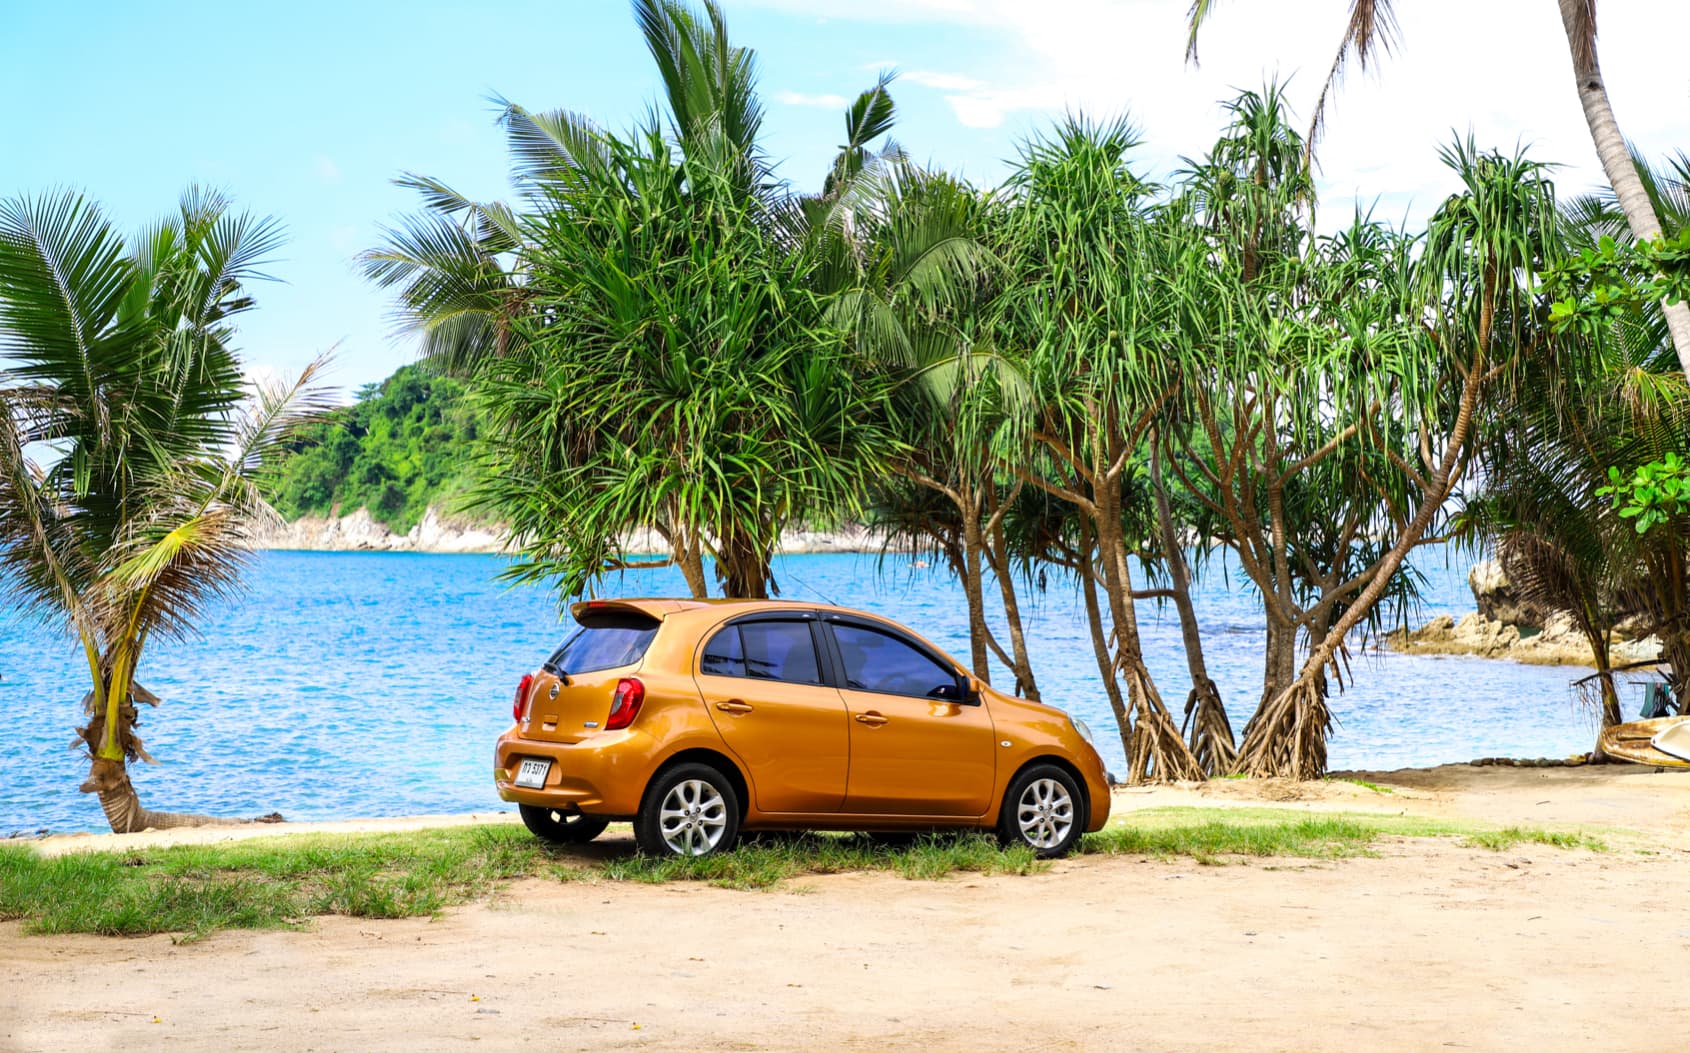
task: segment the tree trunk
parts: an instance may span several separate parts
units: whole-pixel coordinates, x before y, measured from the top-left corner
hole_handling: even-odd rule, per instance
[[[1190,593],[1190,579],[1180,540],[1172,517],[1171,504],[1161,468],[1162,451],[1159,437],[1153,437],[1151,443],[1151,471],[1163,557],[1167,566],[1181,627],[1184,649],[1192,684],[1184,712],[1191,748],[1206,774],[1213,775],[1230,770],[1236,757],[1235,741],[1218,687],[1207,674],[1200,629]]]
[[[1132,722],[1132,732],[1128,747],[1128,783],[1202,779],[1203,771],[1165,705],[1143,660],[1124,538],[1121,527],[1119,490],[1109,481],[1097,504],[1099,514],[1096,531],[1115,636],[1115,668],[1126,685],[1126,697]]]
[[[113,833],[129,833],[149,829],[213,825],[241,825],[254,820],[223,818],[197,814],[153,811],[143,807],[127,773],[127,760],[137,757],[149,760],[134,730],[137,724],[136,698],[156,706],[159,700],[136,683],[118,708],[115,742],[119,754],[114,758],[99,755],[110,709],[95,705],[95,693],[91,692],[84,698],[84,707],[90,717],[88,723],[78,730],[78,738],[87,746],[92,757],[89,777],[78,787],[82,793],[96,793]]]
[[[990,684],[990,668],[987,640],[988,631],[984,607],[982,557],[983,539],[979,520],[980,510],[978,499],[965,491],[960,509],[963,517],[964,551],[963,582],[969,626],[971,665],[974,675],[984,683]]]
[[[732,599],[770,599],[772,572],[769,555],[762,545],[737,537],[723,538],[718,551],[717,574],[724,597]]]
[[[1594,0],[1559,0],[1560,11],[1569,43],[1578,94],[1594,144],[1606,176],[1626,216],[1632,234],[1640,242],[1661,238],[1662,230],[1653,205],[1639,177],[1625,140],[1619,129],[1606,92],[1597,57]],[[1681,369],[1690,379],[1690,303],[1683,302],[1662,305]]]
[[[1081,589],[1096,660],[1102,682],[1116,721],[1124,752],[1130,757],[1132,745],[1132,723],[1119,687],[1114,661],[1110,653],[1102,619],[1098,596],[1094,561],[1095,545],[1082,511],[1081,518],[1081,549],[1076,569],[1080,579]]]
[[[1017,593],[1010,567],[1008,548],[1002,523],[1000,518],[992,524],[988,553],[991,569],[998,583],[1010,636],[1012,652],[1012,668],[1016,681],[1015,688],[1017,695],[1039,702],[1040,696],[1033,673],[1020,612]]]
[[[693,598],[698,599],[708,598],[709,594],[707,579],[704,571],[701,548],[694,535],[686,534],[686,541],[676,546],[676,561],[682,571],[684,579]]]

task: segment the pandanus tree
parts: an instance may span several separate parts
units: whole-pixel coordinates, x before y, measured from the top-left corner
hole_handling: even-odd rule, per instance
[[[785,525],[858,509],[878,440],[871,406],[881,395],[872,373],[851,369],[849,350],[824,322],[821,272],[829,258],[826,203],[805,203],[780,184],[758,142],[762,118],[753,53],[731,44],[720,8],[708,2],[702,15],[677,0],[635,0],[634,14],[662,81],[666,108],[624,135],[608,132],[579,114],[504,108],[519,202],[515,208],[471,202],[436,181],[408,175],[426,205],[363,258],[368,275],[398,292],[402,322],[424,334],[424,351],[471,376],[491,419],[488,482],[474,504],[506,522],[523,549],[515,577],[555,579],[564,595],[579,594],[608,571],[628,565],[622,543],[640,526],[657,530],[696,596],[709,592],[703,561],[713,557],[720,589],[730,596],[761,597],[776,590],[770,558]],[[884,77],[848,112],[848,140],[829,180],[832,197],[862,168],[872,142],[891,127],[892,111]]]
[[[1003,267],[989,245],[999,206],[975,189],[940,172],[926,171],[900,158],[891,158],[860,180],[845,204],[850,214],[849,256],[857,265],[828,307],[830,320],[848,336],[865,361],[877,364],[893,384],[893,396],[886,404],[886,429],[902,443],[889,459],[889,478],[878,488],[878,522],[893,532],[941,554],[961,581],[968,612],[972,669],[989,684],[993,654],[1011,670],[1018,694],[1039,698],[1024,633],[1005,521],[1023,486],[992,461],[989,443],[1009,404],[1024,396],[1024,384],[1016,368],[994,347],[990,324],[991,304],[1003,281]],[[996,581],[1010,640],[1006,651],[987,621],[986,578],[989,573]]]
[[[1453,495],[1473,463],[1482,405],[1515,380],[1526,364],[1552,352],[1553,338],[1547,327],[1547,301],[1535,276],[1559,257],[1558,220],[1552,188],[1543,166],[1521,155],[1481,154],[1469,143],[1444,150],[1445,160],[1461,178],[1463,189],[1446,200],[1433,215],[1413,276],[1412,297],[1397,320],[1381,319],[1359,328],[1340,321],[1346,351],[1367,365],[1332,413],[1334,447],[1367,449],[1408,481],[1405,490],[1385,503],[1385,513],[1367,529],[1390,541],[1354,576],[1362,586],[1312,643],[1293,681],[1259,706],[1240,747],[1240,769],[1255,774],[1312,778],[1324,771],[1326,735],[1330,720],[1326,702],[1327,679],[1347,639],[1387,595],[1412,550],[1443,528]],[[1381,331],[1395,331],[1397,340],[1378,340]]]
[[[1185,355],[1206,363],[1202,383],[1187,385],[1170,405],[1171,469],[1193,501],[1206,511],[1213,537],[1227,547],[1261,599],[1266,626],[1260,707],[1268,704],[1295,680],[1301,654],[1324,636],[1371,580],[1369,573],[1383,550],[1376,529],[1407,502],[1408,477],[1370,437],[1395,395],[1394,373],[1415,339],[1410,278],[1412,239],[1358,219],[1334,237],[1315,239],[1310,231],[1311,191],[1301,159],[1303,140],[1289,125],[1280,93],[1271,86],[1263,92],[1246,92],[1231,104],[1232,124],[1209,156],[1188,171],[1172,209],[1188,218],[1171,229],[1187,234],[1170,297],[1180,308],[1170,337]],[[1228,760],[1230,737],[1218,722],[1209,732],[1206,753],[1214,760]],[[1411,587],[1412,577],[1392,575],[1386,596]]]
[[[1137,138],[1126,120],[1101,123],[1071,117],[1026,146],[1010,185],[1009,247],[1005,251],[1011,270],[1002,303],[1004,339],[1016,341],[1030,394],[1023,409],[1007,419],[998,439],[999,457],[1018,477],[1077,509],[1078,572],[1099,667],[1126,751],[1129,780],[1200,778],[1203,774],[1144,663],[1131,559],[1143,548],[1127,523],[1147,517],[1148,506],[1131,498],[1144,444],[1163,413],[1178,370],[1162,353],[1163,302],[1149,276],[1166,262],[1148,214],[1152,189],[1131,171],[1126,159]]]
[[[86,720],[76,738],[91,760],[83,791],[96,793],[114,832],[219,821],[206,817],[143,808],[128,772],[130,762],[150,759],[138,733],[138,705],[160,702],[137,681],[149,642],[196,635],[213,603],[237,592],[256,529],[273,518],[256,478],[304,417],[320,407],[309,387],[315,365],[290,386],[246,382],[233,342],[237,317],[254,306],[248,288],[281,238],[275,222],[231,212],[224,197],[195,190],[184,195],[178,211],[126,243],[95,206],[74,192],[0,202],[0,561],[12,596],[76,635],[92,682],[83,700]]]

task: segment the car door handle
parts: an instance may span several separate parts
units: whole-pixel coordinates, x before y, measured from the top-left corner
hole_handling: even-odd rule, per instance
[[[743,714],[752,712],[754,707],[749,704],[736,700],[717,702],[715,707],[721,711],[736,714]]]
[[[854,719],[858,722],[873,727],[878,727],[889,723],[889,719],[874,711],[871,711],[856,715]]]

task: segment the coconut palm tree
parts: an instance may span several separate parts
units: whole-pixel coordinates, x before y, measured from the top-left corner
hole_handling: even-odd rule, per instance
[[[1557,0],[1568,42],[1577,92],[1598,157],[1632,234],[1640,241],[1655,241],[1663,236],[1660,220],[1632,162],[1609,101],[1598,60],[1596,0]],[[1372,54],[1392,48],[1397,32],[1392,0],[1349,0],[1349,16],[1341,43],[1315,107],[1305,157],[1311,154],[1323,121],[1327,98],[1351,57],[1364,70]],[[1663,301],[1662,306],[1682,372],[1690,379],[1690,303]],[[1214,0],[1194,0],[1188,12],[1187,60],[1196,61],[1199,32],[1213,11]]]
[[[207,603],[237,590],[256,527],[272,518],[255,478],[295,425],[318,405],[309,388],[315,365],[290,386],[248,384],[232,344],[237,317],[254,306],[248,288],[281,238],[274,221],[231,212],[225,197],[191,189],[175,213],[126,243],[89,201],[72,192],[0,201],[0,556],[13,594],[26,606],[69,627],[81,644],[92,685],[84,700],[87,722],[78,732],[92,763],[82,791],[97,793],[114,832],[213,820],[142,808],[127,771],[128,762],[149,758],[136,732],[138,704],[160,701],[135,681],[149,640],[191,636],[198,630]]]

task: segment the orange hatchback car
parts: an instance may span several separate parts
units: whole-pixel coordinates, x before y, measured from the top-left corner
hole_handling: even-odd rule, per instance
[[[914,633],[884,618],[829,606],[791,602],[632,599],[578,603],[571,610],[579,626],[537,671],[523,677],[514,698],[514,726],[497,740],[494,775],[500,798],[517,803],[529,829],[547,841],[588,842],[614,820],[632,820],[639,849],[649,854],[704,855],[728,849],[742,831],[813,829],[901,833],[952,827],[994,830],[1005,844],[1023,843],[1045,858],[1068,853],[1084,831],[1101,829],[1109,814],[1108,774],[1085,726],[1056,707],[1011,697],[981,684],[953,659]]]

